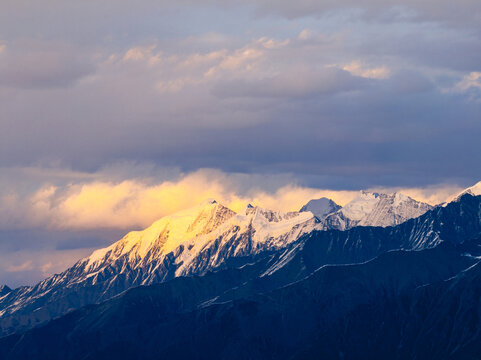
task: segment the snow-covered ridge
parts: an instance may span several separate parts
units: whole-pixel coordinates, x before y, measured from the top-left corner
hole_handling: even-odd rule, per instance
[[[187,239],[191,239],[211,232],[236,213],[213,200],[209,200],[199,205],[162,218],[153,223],[151,226],[141,231],[134,231],[129,233],[119,241],[106,248],[94,251],[86,260],[88,269],[97,264],[103,261],[108,260],[112,261],[124,255],[128,254],[130,260],[141,259],[145,258],[150,251],[155,248],[160,250],[159,256],[164,255],[172,251]]]
[[[90,272],[96,271],[122,258],[128,262],[133,267],[145,266],[147,262],[155,260],[159,261],[171,253],[175,254],[178,267],[177,273],[182,274],[189,271],[189,267],[196,257],[220,239],[220,245],[242,234],[249,234],[249,246],[254,253],[257,249],[282,246],[297,239],[301,235],[314,229],[317,220],[312,213],[282,212],[264,209],[250,205],[242,212],[238,214],[213,200],[202,203],[195,207],[162,218],[143,231],[136,231],[128,233],[125,237],[108,247],[94,251],[91,255],[81,261],[85,266],[85,271]],[[238,242],[238,248],[233,252],[234,256],[241,253],[243,248],[247,246],[245,242]],[[215,257],[215,264],[220,264],[222,259]]]
[[[463,190],[457,194],[451,197],[444,203],[440,204],[440,206],[446,207],[450,202],[459,201],[459,200],[463,195],[468,194],[474,196],[481,196],[481,181],[480,181],[475,184],[474,185]]]
[[[397,225],[409,219],[421,216],[427,211],[433,208],[431,205],[417,201],[401,193],[384,194],[374,192],[360,191],[355,198],[339,210],[327,215],[324,219],[325,224],[324,229],[333,229],[346,230],[355,226],[379,226],[384,227]]]
[[[20,312],[31,314],[23,325],[30,321],[37,324],[72,308],[105,300],[134,286],[158,283],[183,275],[202,275],[225,265],[231,260],[252,259],[264,251],[278,250],[297,240],[303,235],[311,232],[319,226],[319,220],[310,212],[280,212],[249,206],[238,214],[212,199],[194,207],[162,218],[144,230],[131,232],[110,246],[95,251],[89,256],[80,260],[73,266],[60,274],[56,274],[31,287],[18,288],[0,297],[0,327],[0,333],[10,326],[8,318]],[[32,313],[36,308],[49,309],[44,312]]]
[[[360,221],[367,215],[373,212],[373,211],[380,200],[380,195],[377,193],[373,193],[364,191],[360,191],[356,197],[351,201],[344,206],[341,210],[342,214],[348,218],[355,221]]]
[[[475,196],[480,196],[481,194],[481,181],[479,181],[479,182],[472,186],[467,188],[458,194],[455,198],[455,200],[459,199],[462,195],[467,194],[469,194]]]

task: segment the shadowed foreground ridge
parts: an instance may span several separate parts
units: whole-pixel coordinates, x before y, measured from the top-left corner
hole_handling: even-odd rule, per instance
[[[237,299],[235,293],[228,294],[229,300],[204,302],[211,295],[225,290],[220,284],[232,280],[228,271],[201,277],[181,278],[162,284],[136,288],[102,304],[86,307],[21,335],[14,335],[0,340],[0,345],[5,359],[38,358],[61,359],[98,359],[113,356],[124,359],[135,357],[144,359],[167,358],[237,359],[252,358],[309,358],[322,356],[328,358],[411,358],[411,354],[421,354],[429,349],[433,330],[440,336],[457,330],[467,320],[473,329],[480,327],[479,318],[470,318],[477,295],[481,289],[479,280],[481,266],[474,257],[462,255],[464,249],[444,244],[436,248],[420,251],[395,251],[384,254],[366,263],[353,265],[324,266],[305,279],[264,294],[252,294]],[[437,358],[448,357],[452,350],[451,345],[438,338]],[[459,340],[475,344],[479,337],[476,331],[465,330]],[[455,354],[468,354],[478,347],[460,346]],[[449,320],[453,312],[464,314],[460,324]],[[476,239],[476,245],[481,244],[481,239]],[[453,302],[459,308],[453,309]]]

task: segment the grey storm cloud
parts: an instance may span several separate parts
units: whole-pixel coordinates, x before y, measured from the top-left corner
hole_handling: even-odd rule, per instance
[[[152,162],[160,166],[176,166],[187,171],[202,167],[215,167],[226,171],[286,173],[295,173],[304,179],[325,179],[330,176],[338,186],[354,187],[360,177],[365,184],[377,182],[387,185],[419,182],[430,183],[458,177],[470,182],[479,176],[480,166],[468,160],[477,154],[476,143],[481,131],[479,61],[481,57],[479,16],[481,5],[475,1],[377,1],[356,2],[352,1],[258,1],[254,2],[184,1],[179,3],[150,1],[107,1],[99,3],[48,0],[44,2],[6,1],[0,5],[0,86],[1,98],[0,165],[8,167],[56,163],[75,169],[93,171],[105,165],[122,161]]]

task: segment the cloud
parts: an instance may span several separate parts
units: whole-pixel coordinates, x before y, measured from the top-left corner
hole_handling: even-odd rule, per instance
[[[295,211],[312,198],[328,197],[343,205],[352,199],[358,191],[321,189],[297,185],[287,179],[273,187],[264,189],[254,184],[246,188],[240,185],[243,181],[244,176],[223,173],[215,170],[204,169],[179,176],[176,180],[156,181],[139,178],[120,181],[110,181],[102,180],[75,182],[68,182],[60,186],[44,185],[21,196],[18,190],[11,191],[0,198],[0,228],[11,229],[41,228],[55,230],[124,229],[128,230],[147,227],[160,217],[197,205],[207,198],[213,198],[236,211],[240,211],[249,203],[281,211]],[[422,188],[383,188],[387,193],[399,190],[415,198],[434,204],[441,202],[453,194],[460,191],[460,187],[449,185]],[[269,178],[264,178],[269,183]]]
[[[386,87],[399,94],[413,94],[432,91],[435,87],[435,84],[427,77],[423,74],[417,71],[409,70],[402,69],[395,73],[388,83],[389,83]]]
[[[33,264],[31,260],[29,260],[17,265],[10,265],[6,267],[6,271],[11,272],[20,272],[29,271],[33,269]]]
[[[0,86],[0,167],[33,168],[53,163],[85,177],[114,162],[148,162],[160,167],[175,168],[181,173],[191,173],[200,168],[215,168],[225,173],[262,174],[295,174],[301,183],[313,188],[346,189],[380,186],[422,187],[443,182],[467,184],[478,179],[481,164],[470,160],[477,157],[481,126],[476,81],[469,77],[479,72],[480,45],[477,27],[470,23],[447,23],[439,20],[450,6],[445,0],[430,11],[431,2],[409,2],[400,10],[395,2],[301,2],[295,5],[285,2],[227,3],[223,2],[168,4],[149,0],[130,5],[123,1],[98,4],[46,2],[42,6],[20,1],[0,3],[1,60],[10,59],[4,84]],[[450,15],[472,17],[480,5],[462,3]],[[123,179],[84,178],[74,182],[122,183]],[[253,10],[261,8],[283,16],[257,16]],[[51,186],[61,187],[54,192],[62,192],[62,183],[56,180]],[[50,204],[43,199],[37,199],[37,206]],[[51,8],[61,15],[53,18]],[[12,193],[9,201],[20,195]]]
[[[453,86],[443,90],[447,93],[467,94],[468,98],[473,101],[481,101],[481,72],[472,72],[465,75]]]
[[[385,1],[377,0],[371,0],[360,2],[352,0],[344,0],[340,1],[332,0],[319,2],[307,0],[302,0],[295,3],[285,0],[266,0],[255,2],[261,14],[277,14],[291,19],[299,17],[318,16],[326,15],[334,11],[352,10],[357,16],[361,15],[370,18],[376,18],[387,21],[435,21],[452,23],[453,24],[468,23],[472,25],[479,19],[480,13],[479,3],[474,0],[462,0],[457,2],[455,7],[449,0],[443,0],[435,2],[407,0],[408,1],[390,0]]]
[[[11,42],[0,47],[0,86],[5,86],[29,89],[50,88],[60,88],[72,86],[75,82],[84,77],[91,74],[95,71],[93,61],[80,52],[69,45],[61,43],[53,43],[37,41],[27,41],[23,41]]]
[[[253,80],[237,79],[223,82],[214,87],[213,92],[216,96],[223,97],[271,97],[294,98],[310,96],[318,94],[334,94],[339,92],[356,90],[362,87],[363,83],[361,79],[351,76],[348,72],[341,70],[327,67],[319,70],[305,69],[296,69],[289,72],[283,72],[273,77],[251,79]]]
[[[249,196],[250,190],[241,192],[234,186],[235,181],[226,174],[211,170],[201,170],[182,176],[175,181],[165,181],[154,183],[141,179],[124,180],[119,182],[97,181],[74,184],[69,183],[62,187],[45,185],[22,198],[16,193],[6,194],[1,200],[0,211],[2,215],[1,228],[19,228],[40,227],[58,229],[84,229],[113,228],[128,229],[148,226],[158,218],[195,205],[212,197],[238,211],[254,200],[262,205],[267,198],[266,204],[272,204],[271,195],[261,192]],[[283,197],[283,210],[290,206],[294,208],[316,191],[305,189],[300,198],[296,199],[285,189],[281,189],[278,195]]]
[[[464,76],[462,80],[456,85],[456,89],[460,90],[461,91],[465,91],[471,88],[481,88],[481,72],[472,72],[465,76]]]
[[[157,1],[149,0],[143,0],[136,2],[136,6],[132,6],[131,2],[127,0],[106,0],[94,7],[89,3],[73,4],[69,2],[64,3],[53,0],[46,0],[40,5],[32,4],[28,1],[20,0],[5,0],[0,4],[4,6],[1,13],[9,13],[3,20],[17,20],[23,17],[28,19],[39,28],[46,27],[49,22],[53,26],[64,26],[69,23],[78,25],[90,19],[95,31],[103,28],[98,24],[102,20],[111,26],[118,25],[113,19],[121,18],[130,24],[133,20],[128,15],[138,20],[134,24],[141,24],[146,22],[150,25],[155,18],[164,13],[171,17],[180,11],[191,8],[197,15],[197,21],[203,14],[203,10],[207,8],[213,11],[217,9],[238,14],[244,11],[254,9],[256,16],[269,16],[276,15],[290,19],[325,16],[337,11],[349,11],[358,16],[380,19],[386,21],[432,21],[447,22],[451,24],[472,23],[479,19],[479,3],[475,0],[459,0],[455,6],[449,0],[441,0],[434,2],[427,0],[416,1],[412,0],[368,0],[361,2],[350,0],[329,0],[321,1],[301,0],[294,3],[288,0],[181,0],[174,3],[164,0]],[[52,15],[50,10],[53,7],[64,16],[59,19]],[[30,12],[40,14],[40,19],[32,18],[24,15]],[[81,27],[82,32],[87,32],[89,27]],[[225,19],[216,17],[217,22],[221,22]]]
[[[368,67],[364,65],[361,61],[356,61],[356,60],[352,62],[343,66],[342,69],[354,75],[366,78],[379,79],[384,79],[389,77],[390,73],[389,69],[385,66],[382,65],[377,67]]]
[[[81,249],[54,251],[47,249],[38,250],[34,251],[29,249],[25,249],[20,252],[4,252],[0,253],[0,284],[6,284],[12,287],[28,285],[32,285],[56,273],[60,273],[73,264],[81,258],[88,255],[93,249]]]

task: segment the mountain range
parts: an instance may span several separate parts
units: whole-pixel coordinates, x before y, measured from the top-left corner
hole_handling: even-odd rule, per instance
[[[473,282],[479,272],[481,237],[481,195],[481,182],[465,191],[448,204],[433,207],[398,193],[390,194],[360,192],[356,198],[343,207],[326,198],[310,201],[298,212],[277,212],[249,205],[242,211],[237,213],[211,199],[198,206],[160,219],[145,230],[132,232],[107,248],[99,249],[70,268],[31,287],[0,288],[0,354],[4,358],[105,358],[106,354],[116,354],[114,358],[158,358],[161,354],[186,358],[235,358],[234,353],[239,358],[360,358],[361,350],[373,358],[419,358],[430,349],[416,342],[421,335],[428,339],[431,330],[440,327],[456,344],[441,344],[438,358],[449,357],[453,354],[475,354],[464,342],[476,340],[479,319],[472,317],[466,338],[451,336],[446,331],[459,330],[462,324],[445,324],[425,312],[433,311],[427,304],[438,301],[438,294],[455,299],[457,294],[444,284],[448,281],[460,287]],[[419,321],[424,317],[432,322],[432,329],[425,329]],[[472,311],[468,304],[459,304],[460,311]],[[470,300],[476,301],[474,294],[466,294]],[[452,308],[438,309],[450,313]]]

